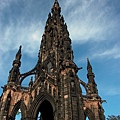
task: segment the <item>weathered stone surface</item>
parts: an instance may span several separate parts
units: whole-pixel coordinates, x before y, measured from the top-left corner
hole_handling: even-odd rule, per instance
[[[48,18],[46,24],[44,33],[42,37],[40,49],[38,55],[38,61],[36,66],[30,71],[21,75],[19,70],[21,63],[20,61],[21,57],[21,45],[13,62],[13,66],[11,70],[10,69],[10,74],[8,78],[8,82],[3,88],[3,93],[0,99],[0,120],[14,120],[18,110],[20,109],[22,116],[22,120],[36,120],[40,112],[41,113],[40,120],[85,120],[87,116],[91,120],[105,120],[104,115],[104,111],[102,107],[102,100],[98,94],[97,85],[94,79],[95,75],[92,71],[92,67],[89,61],[87,66],[88,74],[87,73],[88,82],[87,84],[79,79],[77,75],[78,70],[81,70],[77,66],[73,61],[73,53],[71,45],[71,39],[69,38],[69,34],[66,23],[64,23],[64,19],[61,15],[61,9],[57,0],[55,2],[52,8],[52,13],[49,13]],[[34,78],[31,78],[28,87],[24,87],[21,85],[24,79],[30,75],[34,75]],[[80,84],[84,86],[86,91],[86,95],[82,95],[82,91],[80,85]]]

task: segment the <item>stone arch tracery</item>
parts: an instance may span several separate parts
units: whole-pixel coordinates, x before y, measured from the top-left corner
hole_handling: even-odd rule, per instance
[[[41,93],[41,94],[37,96],[33,102],[31,108],[30,106],[29,117],[30,115],[33,120],[36,119],[37,113],[38,115],[38,110],[41,104],[46,100],[50,103],[53,109],[53,113],[55,113],[56,109],[55,100],[54,101],[53,96],[52,98],[49,94],[45,93]]]
[[[82,93],[84,88],[85,94],[86,96],[87,90],[87,84],[81,80],[80,81],[80,85],[82,89],[83,87],[82,91]]]
[[[10,118],[12,118],[14,120],[17,113],[20,108],[21,111],[22,119],[25,119],[26,117],[26,110],[27,110],[26,106],[23,101],[19,100],[21,101],[19,101],[15,104],[13,109],[12,110],[11,115],[10,113]]]

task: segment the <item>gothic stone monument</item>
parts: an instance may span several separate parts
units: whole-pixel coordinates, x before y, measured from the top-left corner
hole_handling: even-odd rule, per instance
[[[87,59],[87,68],[88,74],[87,72],[88,83],[83,82],[77,75],[78,70],[81,70],[77,66],[73,61],[73,52],[71,46],[71,41],[68,30],[67,31],[67,26],[64,20],[63,16],[61,16],[61,8],[57,0],[55,0],[54,4],[51,10],[51,13],[49,13],[45,28],[44,35],[43,33],[40,49],[38,55],[38,61],[35,67],[30,71],[23,74],[20,73],[21,59],[21,50],[22,48],[21,45],[16,55],[12,65],[12,68],[9,73],[8,82],[3,88],[3,93],[0,98],[0,120],[15,120],[16,115],[19,109],[21,112],[21,120],[79,120],[86,120],[87,118],[90,120],[105,120],[104,113],[102,106],[102,102],[103,102],[101,98],[98,94],[98,90],[94,78],[95,76],[92,70],[92,67],[90,63],[89,59]],[[30,75],[36,76],[30,80],[28,87],[23,87],[22,84],[23,80]],[[86,95],[82,95],[82,91],[80,85],[80,83],[84,87],[86,91]]]

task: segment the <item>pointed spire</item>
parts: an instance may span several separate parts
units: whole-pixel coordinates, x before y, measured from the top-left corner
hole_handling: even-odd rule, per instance
[[[60,16],[61,11],[61,7],[59,5],[58,0],[55,0],[53,7],[52,6],[52,11],[53,15],[59,15]]]
[[[20,61],[22,54],[21,55],[21,50],[22,46],[20,45],[18,52],[16,54],[15,60],[13,62],[13,67],[16,63],[20,68],[21,64],[21,61]]]
[[[94,78],[95,77],[93,72],[92,71],[92,67],[90,63],[89,58],[87,58],[87,72],[88,70],[87,78],[89,79],[90,76],[93,76],[93,80]]]
[[[21,50],[22,46],[20,45],[19,49],[16,55],[16,60],[20,60],[21,58]]]
[[[88,85],[87,95],[90,96],[92,94],[98,94],[97,86],[94,79],[95,76],[93,72],[92,71],[92,67],[88,58],[87,59],[87,69],[88,73],[87,74],[88,82],[87,87]]]
[[[73,54],[71,44],[71,40],[69,36],[69,31],[68,31],[66,23],[64,21],[64,17],[60,14],[61,12],[61,7],[59,5],[58,0],[55,0],[54,4],[52,8],[52,13],[50,13],[48,14],[48,18],[46,24],[44,34],[43,33],[40,49],[40,51],[38,55],[38,62],[39,60],[38,64],[40,63],[44,65],[43,63],[48,59],[49,61],[49,57],[52,56],[52,59],[56,59],[55,64],[57,69],[58,66],[59,68],[59,62],[65,60],[69,60],[69,61],[73,60]],[[35,75],[38,76],[39,76],[39,74]],[[54,56],[58,56],[57,58]],[[41,65],[36,65],[39,66]],[[63,53],[64,51],[64,55]]]
[[[9,73],[8,81],[10,82],[14,82],[19,83],[19,74],[20,76],[19,68],[21,65],[21,60],[20,62],[21,56],[21,50],[22,46],[20,46],[15,58],[15,60],[13,62],[13,66]]]
[[[87,58],[87,68],[88,72],[92,72],[92,67],[90,63],[89,58]]]

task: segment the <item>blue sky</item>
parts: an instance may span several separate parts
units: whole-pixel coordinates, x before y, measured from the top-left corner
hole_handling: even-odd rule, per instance
[[[105,111],[105,115],[107,116],[112,114],[116,115],[120,114],[120,107],[119,103],[120,99],[120,42],[120,0],[59,0],[60,5],[62,9],[62,14],[68,26],[69,33],[72,40],[72,46],[74,53],[74,61],[80,68],[82,65],[83,69],[77,73],[83,81],[87,82],[87,78],[86,76],[87,72],[86,65],[86,58],[89,58],[93,67],[93,71],[96,75],[95,80],[98,85],[99,95],[108,102],[103,104]],[[18,49],[21,44],[22,46],[22,60],[21,73],[28,71],[36,65],[38,53],[40,46],[41,37],[44,31],[44,27],[47,19],[48,14],[51,10],[54,0],[0,0],[0,85],[2,86],[7,83],[8,74],[12,66],[12,62]],[[2,89],[0,89],[0,93],[2,93]],[[23,84],[26,85],[27,81]]]

